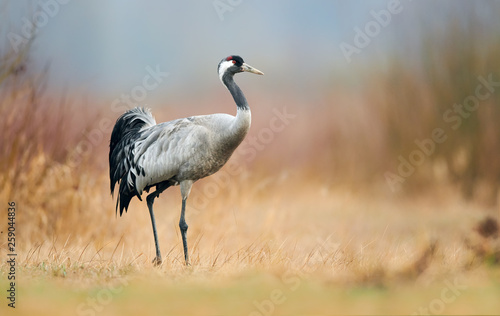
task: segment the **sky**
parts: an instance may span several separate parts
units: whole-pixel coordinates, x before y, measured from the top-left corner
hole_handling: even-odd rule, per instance
[[[496,19],[496,15],[479,1],[474,2],[456,1],[367,0],[363,1],[234,0],[180,1],[150,0],[146,1],[52,0],[26,1],[0,1],[0,9],[7,18],[0,22],[1,52],[13,47],[12,35],[21,36],[32,20],[39,25],[29,62],[40,69],[49,63],[50,89],[68,89],[92,96],[110,97],[118,95],[141,83],[147,72],[147,67],[167,73],[161,94],[182,91],[204,92],[219,84],[216,72],[218,61],[231,54],[241,55],[246,62],[271,76],[269,89],[308,89],[312,87],[327,88],[332,76],[356,73],[364,65],[382,62],[397,50],[408,50],[406,54],[411,57],[423,26],[438,30],[450,19],[450,11],[466,14],[471,10],[476,10],[489,19]],[[362,45],[356,45],[356,36]],[[352,53],[346,57],[346,50]]]

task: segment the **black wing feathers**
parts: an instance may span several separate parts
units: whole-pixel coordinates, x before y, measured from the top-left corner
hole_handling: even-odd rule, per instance
[[[136,195],[141,199],[136,190],[133,186],[135,182],[135,175],[131,172],[132,185],[127,181],[131,167],[139,167],[134,165],[134,160],[133,151],[135,142],[141,135],[142,129],[156,125],[155,121],[149,110],[142,108],[135,108],[128,111],[118,118],[111,134],[109,158],[110,175],[110,191],[113,196],[115,184],[119,183],[119,190],[116,208],[120,207],[120,215],[122,215],[124,208],[126,212],[131,199]],[[140,174],[144,174],[145,171],[141,168],[137,168]]]

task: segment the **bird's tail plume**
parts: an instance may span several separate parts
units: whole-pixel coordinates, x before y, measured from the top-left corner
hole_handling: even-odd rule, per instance
[[[136,139],[140,136],[140,132],[145,129],[157,124],[149,109],[137,107],[128,111],[118,118],[111,134],[109,158],[110,176],[110,186],[111,194],[113,195],[116,183],[120,183],[119,194],[117,204],[120,202],[120,216],[124,208],[126,209],[131,199],[135,194],[133,189],[128,187],[126,177],[131,165],[133,158],[133,145]]]

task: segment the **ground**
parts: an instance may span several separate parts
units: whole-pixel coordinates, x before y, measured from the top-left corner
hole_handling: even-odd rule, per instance
[[[225,189],[201,210],[197,210],[194,196],[203,194],[207,182],[194,192],[191,213],[188,206],[188,239],[192,266],[184,267],[181,240],[177,225],[180,207],[180,194],[175,189],[161,197],[156,206],[158,229],[164,264],[156,268],[151,263],[155,253],[149,217],[145,203],[134,201],[124,217],[107,216],[98,231],[108,226],[112,233],[97,236],[89,226],[88,234],[78,237],[70,232],[38,242],[24,242],[22,221],[17,227],[18,237],[16,276],[16,309],[8,308],[5,289],[0,307],[2,315],[120,315],[153,314],[174,315],[292,315],[373,314],[498,314],[500,310],[500,258],[498,234],[487,235],[477,226],[486,217],[496,218],[498,211],[462,201],[449,192],[441,199],[425,194],[411,198],[386,192],[358,192],[316,184],[284,192],[279,179],[261,183],[260,188],[246,194]],[[3,261],[1,267],[1,288],[8,289],[7,276],[10,267]],[[5,258],[6,249],[3,245],[1,257]],[[267,194],[269,184],[274,194]]]

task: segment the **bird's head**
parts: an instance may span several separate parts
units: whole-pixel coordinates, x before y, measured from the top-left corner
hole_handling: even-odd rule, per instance
[[[257,69],[245,63],[241,57],[236,55],[231,55],[221,60],[218,66],[218,71],[221,82],[224,75],[227,74],[233,75],[237,73],[244,72],[248,72],[260,75],[264,75],[264,73]]]

